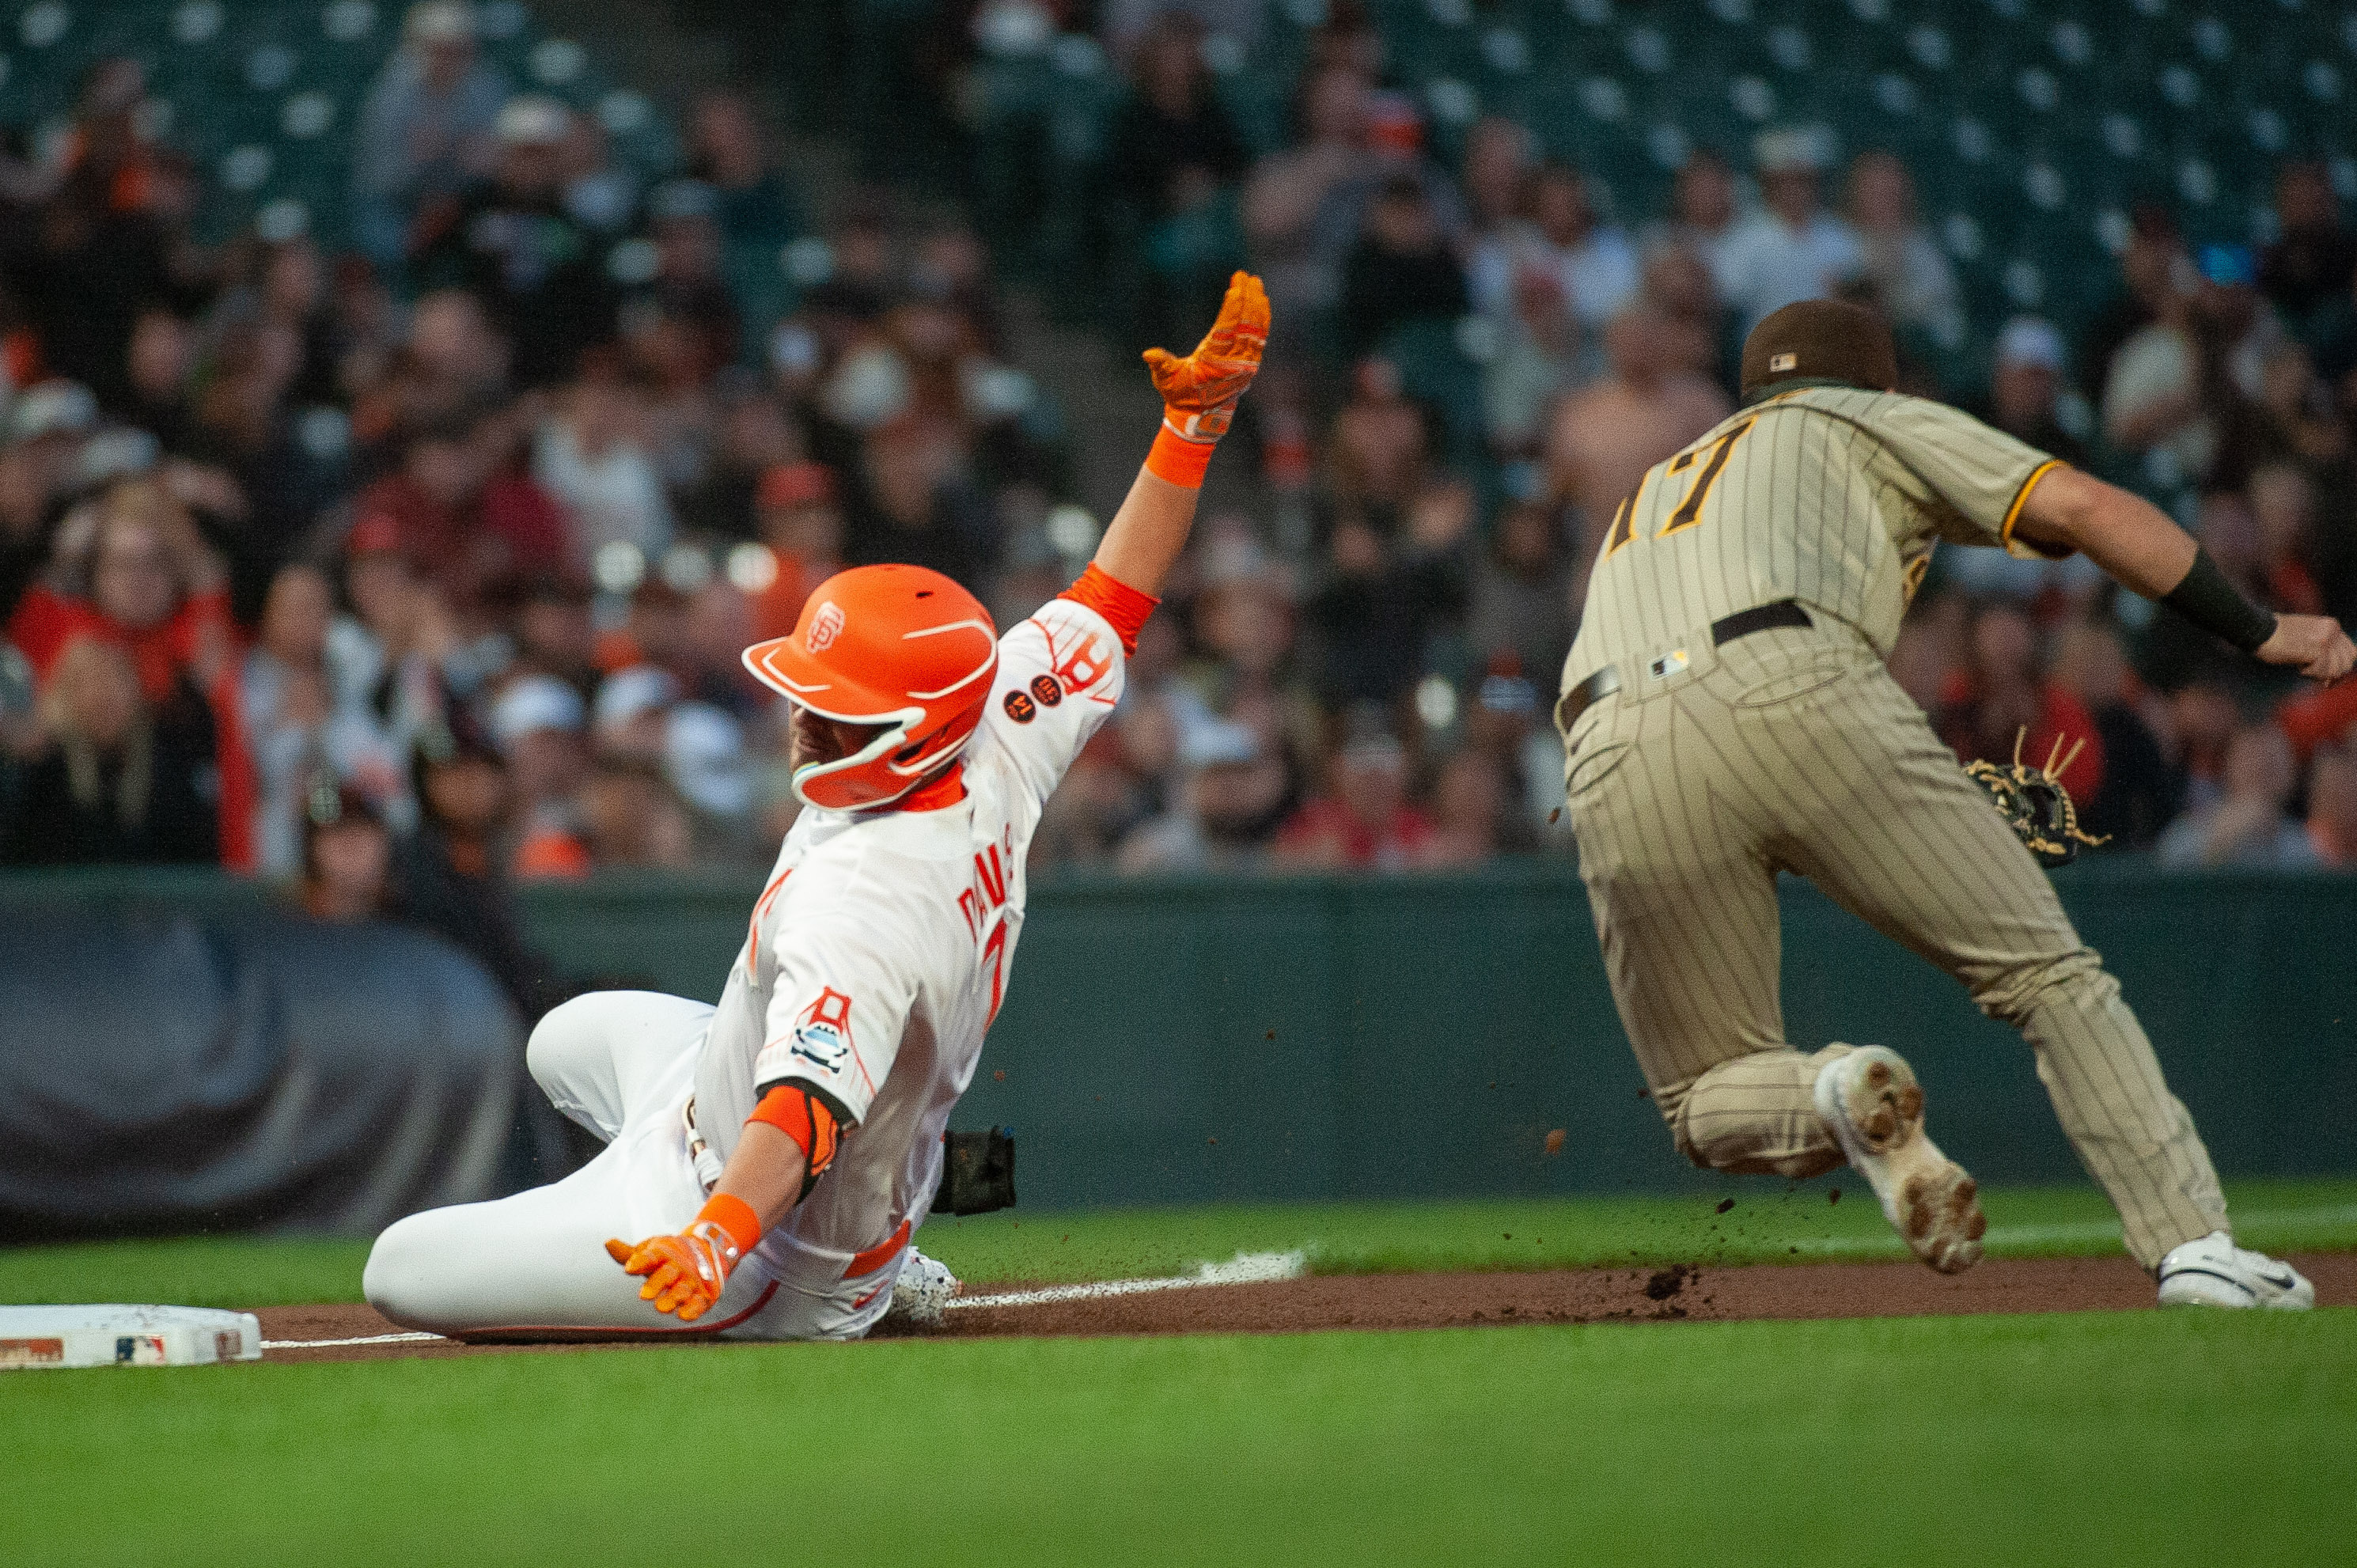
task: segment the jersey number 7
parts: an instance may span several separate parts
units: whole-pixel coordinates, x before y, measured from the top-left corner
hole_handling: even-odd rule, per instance
[[[1645,477],[1649,482],[1656,473],[1674,475],[1690,471],[1699,464],[1700,471],[1688,485],[1687,493],[1653,536],[1660,539],[1699,523],[1702,509],[1727,464],[1733,447],[1752,427],[1757,420],[1748,419],[1708,441],[1681,452]],[[1605,540],[1599,560],[1606,560],[1633,538],[1636,506],[1646,482],[1641,480],[1637,491],[1620,502]]]

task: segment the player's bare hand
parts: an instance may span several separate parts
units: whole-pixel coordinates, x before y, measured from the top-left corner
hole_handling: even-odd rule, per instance
[[[692,1230],[685,1234],[652,1237],[633,1247],[618,1240],[608,1240],[605,1250],[629,1274],[645,1277],[639,1294],[662,1313],[676,1316],[682,1323],[693,1323],[717,1302],[725,1284],[730,1262],[712,1239]]]
[[[2329,684],[2347,674],[2357,661],[2357,648],[2336,619],[2327,617],[2284,614],[2277,617],[2276,631],[2255,651],[2255,657],[2269,664],[2298,669],[2306,677]]]
[[[1232,276],[1217,320],[1193,352],[1182,359],[1157,347],[1143,355],[1171,424],[1189,439],[1215,440],[1230,427],[1235,404],[1258,372],[1269,329],[1270,307],[1265,286],[1257,276],[1239,270]]]

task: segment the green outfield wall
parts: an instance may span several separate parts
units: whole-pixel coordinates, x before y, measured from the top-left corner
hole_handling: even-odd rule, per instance
[[[1541,863],[1466,876],[1244,881],[1061,881],[1034,888],[1010,993],[957,1125],[1008,1124],[1017,1132],[1024,1206],[1680,1188],[1723,1179],[1692,1172],[1673,1152],[1619,1030],[1581,886],[1568,867]],[[2234,1176],[2357,1171],[2357,877],[2176,873],[2101,863],[2060,873],[2056,882],[2083,934],[2117,972],[2223,1170]],[[1977,1014],[1961,987],[1797,882],[1784,886],[1784,1007],[1794,1043],[1884,1041],[1909,1053],[1926,1081],[1942,1143],[1991,1182],[2066,1179],[2077,1173],[2019,1037]],[[567,971],[713,999],[740,943],[758,878],[630,878],[533,889],[524,898],[534,935]],[[133,923],[247,908],[264,893],[218,878],[117,875],[0,878],[0,899],[122,908]],[[1552,1129],[1567,1133],[1559,1155],[1544,1152]]]

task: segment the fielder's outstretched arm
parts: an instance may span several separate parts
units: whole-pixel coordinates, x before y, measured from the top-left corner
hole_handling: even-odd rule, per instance
[[[2357,660],[2357,649],[2333,618],[2272,614],[2246,601],[2190,535],[2157,507],[2124,489],[2059,464],[2033,481],[2015,532],[2030,542],[2078,550],[2124,585],[2173,607],[2193,623],[2270,664],[2296,668],[2304,675],[2328,683],[2346,674]]]
[[[1269,303],[1260,278],[1241,271],[1234,273],[1214,325],[1193,353],[1181,360],[1158,348],[1146,350],[1144,357],[1165,403],[1164,424],[1127,497],[1110,523],[1094,556],[1095,568],[1142,595],[1157,596],[1189,537],[1206,467],[1218,439],[1230,426],[1237,403],[1258,371],[1269,328]]]

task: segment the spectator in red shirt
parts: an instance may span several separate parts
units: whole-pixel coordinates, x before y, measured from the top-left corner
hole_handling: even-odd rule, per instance
[[[89,505],[87,598],[42,582],[27,590],[8,623],[7,633],[44,682],[70,644],[83,636],[122,647],[129,655],[145,701],[167,728],[202,737],[198,750],[212,757],[206,790],[220,813],[217,838],[221,863],[235,870],[252,869],[253,779],[241,728],[235,660],[237,636],[230,616],[226,573],[218,556],[204,542],[188,513],[161,486],[144,478],[121,480]],[[59,568],[70,568],[81,547],[71,518],[59,538]]]
[[[492,585],[502,579],[561,571],[570,564],[572,542],[568,520],[548,493],[525,474],[497,469],[487,445],[505,433],[464,418],[432,423],[411,438],[400,467],[363,491],[356,505],[356,531],[392,527],[404,556],[458,609],[475,607]]]
[[[1279,864],[1296,870],[1404,870],[1423,863],[1431,854],[1436,835],[1431,820],[1405,800],[1406,759],[1399,742],[1387,734],[1375,733],[1350,742],[1333,761],[1331,793],[1307,801],[1279,830],[1273,851]]]
[[[2083,704],[2041,671],[2035,627],[2020,607],[2002,603],[1983,607],[1969,631],[1967,665],[1952,675],[1935,728],[1962,760],[2011,761],[2018,737],[2021,761],[2037,767],[2084,742],[2061,777],[2076,800],[2092,800],[2102,783],[2105,758],[2095,722]]]

